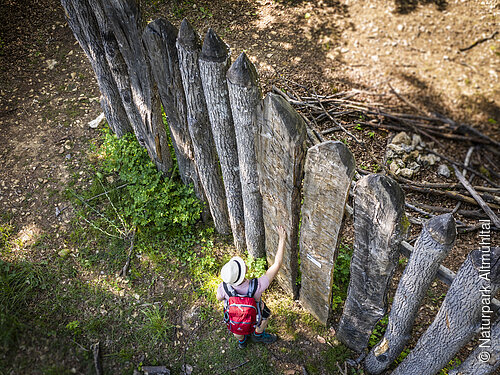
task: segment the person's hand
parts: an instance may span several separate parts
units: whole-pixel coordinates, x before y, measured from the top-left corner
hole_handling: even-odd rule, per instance
[[[285,230],[283,226],[280,226],[282,225],[276,227],[279,237],[280,240],[285,240],[287,235]]]

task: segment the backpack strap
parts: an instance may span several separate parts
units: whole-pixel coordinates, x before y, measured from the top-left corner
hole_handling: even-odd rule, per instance
[[[254,278],[255,279],[251,279],[249,283],[249,288],[247,294],[248,297],[253,297],[258,288],[258,279]]]
[[[226,293],[229,297],[233,297],[237,295],[237,294],[233,287],[232,286],[227,284],[228,283],[223,282],[223,287]]]

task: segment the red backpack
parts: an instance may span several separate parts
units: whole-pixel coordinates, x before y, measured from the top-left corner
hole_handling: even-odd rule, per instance
[[[247,335],[253,333],[257,325],[260,324],[261,318],[260,303],[257,303],[253,297],[258,287],[258,279],[252,279],[249,284],[249,288],[246,295],[241,295],[237,293],[232,286],[225,283],[223,285],[225,291],[229,297],[229,299],[226,303],[224,313],[224,320],[231,332],[240,335]]]

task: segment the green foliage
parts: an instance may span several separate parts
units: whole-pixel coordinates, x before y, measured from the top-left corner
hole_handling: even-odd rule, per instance
[[[250,255],[248,255],[248,256],[245,262],[246,262],[247,268],[247,277],[248,279],[261,277],[266,271],[267,265],[267,261],[266,257],[256,258],[255,258]]]
[[[350,272],[350,263],[352,255],[352,249],[345,244],[341,243],[338,250],[338,255],[335,264],[333,277],[334,281],[332,288],[332,309],[334,310],[340,307],[343,303],[347,296],[347,291],[349,282]]]
[[[11,237],[13,232],[13,228],[11,225],[7,224],[0,224],[0,254],[4,254],[10,252],[11,248]]]
[[[143,227],[151,226],[157,230],[169,232],[181,229],[189,229],[200,217],[202,206],[198,199],[194,196],[192,187],[186,187],[175,175],[168,179],[158,172],[148,156],[147,151],[140,146],[132,134],[128,134],[120,139],[108,131],[105,131],[103,144],[100,151],[103,161],[102,166],[105,173],[117,173],[122,181],[127,184],[128,196],[123,197],[124,201],[121,206],[124,215],[134,226]]]
[[[27,319],[26,308],[31,300],[36,296],[38,291],[47,287],[46,275],[43,266],[29,263],[24,263],[14,264],[6,262],[0,259],[0,348],[4,347],[7,348],[14,343],[17,335]]]
[[[156,342],[168,340],[169,333],[173,327],[172,323],[170,323],[166,312],[161,310],[156,304],[150,308],[143,310],[146,319],[145,323],[143,327],[143,333]]]
[[[324,362],[323,362],[328,374],[339,374],[337,364],[341,364],[345,362],[352,355],[350,350],[342,344],[335,346],[330,346],[328,349],[321,353]]]
[[[382,338],[385,333],[388,323],[388,315],[385,315],[376,325],[374,328],[369,340],[369,347],[374,347]]]

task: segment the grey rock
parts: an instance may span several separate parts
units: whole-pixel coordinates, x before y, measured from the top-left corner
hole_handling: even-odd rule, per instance
[[[170,370],[167,367],[163,366],[143,366],[142,369],[143,370],[145,375],[168,375],[170,374]]]
[[[412,178],[415,172],[415,171],[409,168],[402,168],[399,170],[399,174],[403,177],[408,178]]]
[[[391,144],[399,145],[403,144],[407,145],[411,145],[412,144],[412,140],[409,135],[405,132],[400,132],[392,139]]]
[[[437,172],[438,174],[445,177],[445,178],[449,178],[451,175],[450,171],[447,165],[446,164],[442,164],[438,166]]]

